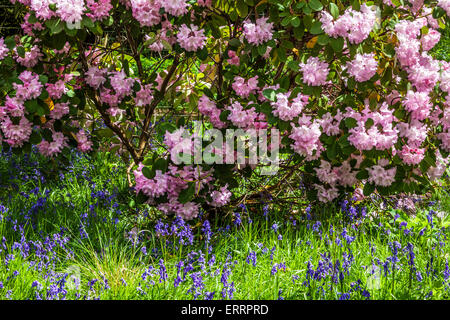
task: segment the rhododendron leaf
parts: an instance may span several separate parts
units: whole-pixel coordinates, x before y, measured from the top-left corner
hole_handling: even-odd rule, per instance
[[[196,54],[199,59],[202,60],[202,61],[207,59],[208,57],[208,51],[207,47],[203,47],[201,50],[197,50]]]
[[[101,128],[96,131],[99,136],[102,137],[110,138],[114,136],[114,132],[111,129],[107,128]]]
[[[236,1],[236,9],[240,17],[245,18],[248,14],[248,7],[245,3],[244,1]]]
[[[189,183],[188,184],[188,188],[182,190],[179,194],[178,199],[180,203],[184,204],[192,200],[195,194],[195,183],[191,182]]]
[[[340,38],[331,38],[330,41],[332,47],[335,52],[341,52],[343,49],[344,43],[344,39],[339,37]]]
[[[299,27],[301,23],[301,21],[299,17],[295,16],[291,21],[292,22],[290,22],[293,27]]]
[[[236,38],[234,38],[230,40],[229,43],[230,47],[234,48],[238,48],[241,44],[240,40]]]
[[[337,145],[338,144],[334,143],[327,149],[326,155],[327,154],[328,159],[332,160],[336,159],[337,153]]]
[[[365,123],[365,127],[367,130],[371,128],[374,124],[374,120],[372,118],[368,118]]]
[[[148,199],[148,197],[141,192],[138,192],[138,193],[136,197],[136,203],[141,204],[145,203]]]
[[[324,32],[322,28],[322,23],[319,21],[315,21],[312,25],[310,29],[310,33],[315,35],[320,34]]]
[[[359,0],[353,0],[351,4],[353,9],[356,11],[360,11],[360,4]]]
[[[148,179],[153,179],[155,176],[156,175],[155,170],[153,170],[148,167],[143,167],[142,170],[142,174]]]
[[[360,180],[364,180],[369,178],[369,174],[367,170],[361,170],[356,174],[356,178],[358,178]]]
[[[158,128],[158,132],[162,135],[164,135],[167,131],[171,133],[176,130],[176,127],[171,123],[168,122],[164,122],[160,124]]]
[[[375,186],[373,184],[367,183],[364,185],[363,192],[364,196],[370,196],[375,190]]]
[[[52,19],[46,21],[45,24],[50,30],[50,34],[51,36],[59,33],[64,30],[64,23],[59,19]]]
[[[323,7],[322,3],[318,0],[310,0],[308,3],[309,7],[313,10],[315,11],[319,11],[323,9]]]
[[[386,196],[390,194],[391,189],[390,187],[378,186],[377,185],[377,190],[380,195],[382,195]]]
[[[303,38],[304,34],[304,29],[303,22],[301,22],[300,26],[296,28],[293,29],[293,33],[296,39],[301,40]]]
[[[36,100],[29,100],[24,103],[24,104],[27,111],[32,114],[36,112],[38,108],[38,104]]]
[[[320,35],[319,35],[317,39],[317,43],[323,46],[327,45],[329,43],[330,39],[327,34],[322,34]]]
[[[10,37],[5,38],[4,43],[7,47],[9,50],[13,50],[15,48],[16,44],[16,43],[13,37],[12,36],[8,36]]]
[[[330,8],[330,12],[332,16],[336,19],[339,17],[339,10],[338,6],[334,3],[331,2],[329,5]]]
[[[349,117],[344,120],[345,124],[348,129],[351,129],[357,126],[357,121],[353,118]]]
[[[22,46],[18,46],[16,50],[18,55],[22,58],[26,57],[25,56],[25,48]]]
[[[154,163],[153,168],[155,170],[159,170],[163,173],[165,173],[167,170],[168,166],[168,162],[167,160],[162,158],[158,158]]]
[[[267,46],[263,44],[263,45],[258,46],[257,48],[259,55],[264,56],[267,50]]]
[[[433,9],[432,13],[432,17],[436,19],[438,19],[446,15],[446,14],[445,10],[438,6],[437,6]]]
[[[29,142],[34,145],[35,145],[39,144],[42,140],[42,138],[41,136],[37,131],[33,131],[30,136],[30,138]]]

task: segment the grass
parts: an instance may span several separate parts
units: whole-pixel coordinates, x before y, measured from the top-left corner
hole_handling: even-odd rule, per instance
[[[0,299],[295,299],[449,299],[449,272],[447,262],[449,252],[449,197],[444,188],[434,195],[431,203],[417,203],[416,216],[408,216],[404,211],[388,208],[381,210],[375,205],[366,207],[362,204],[350,203],[343,207],[317,209],[309,207],[276,208],[269,205],[253,208],[239,207],[227,218],[213,220],[210,233],[200,219],[191,223],[160,216],[149,206],[135,204],[133,194],[126,185],[126,168],[110,155],[98,154],[91,158],[74,153],[68,157],[67,169],[60,170],[51,162],[36,154],[26,157],[3,155],[0,159],[0,240]],[[415,257],[411,264],[411,251]]]

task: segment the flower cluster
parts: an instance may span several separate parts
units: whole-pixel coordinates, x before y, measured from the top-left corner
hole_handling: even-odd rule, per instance
[[[365,40],[368,37],[374,26],[376,21],[375,7],[370,7],[363,3],[361,6],[360,12],[354,10],[350,8],[346,10],[344,14],[340,16],[335,20],[332,15],[325,11],[322,14],[320,20],[322,23],[322,27],[326,34],[334,38],[341,37],[347,38],[351,44],[358,44]]]
[[[301,63],[300,68],[303,73],[303,81],[307,84],[313,86],[320,86],[326,84],[327,77],[329,73],[328,63],[322,61],[317,57],[310,57],[305,64]]]
[[[273,33],[273,23],[269,23],[267,18],[262,17],[258,19],[257,18],[256,23],[244,22],[244,35],[249,43],[255,45],[259,45],[272,39]]]
[[[287,94],[279,93],[276,96],[276,102],[273,102],[272,105],[274,109],[273,114],[277,116],[282,120],[288,121],[292,120],[301,114],[303,109],[308,103],[309,96],[303,95],[300,93],[291,101],[289,102],[290,92],[286,93]]]
[[[206,37],[204,34],[204,30],[195,25],[190,25],[190,28],[184,24],[182,24],[177,35],[177,40],[181,47],[187,51],[196,51],[204,46],[206,41]]]
[[[367,81],[374,76],[377,70],[378,64],[374,57],[376,55],[372,54],[357,54],[353,60],[347,63],[347,69],[350,75],[354,77],[356,81],[361,82]]]

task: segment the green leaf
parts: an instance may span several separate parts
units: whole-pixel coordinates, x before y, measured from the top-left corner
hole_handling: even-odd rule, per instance
[[[33,131],[31,135],[30,134],[29,142],[34,145],[35,145],[39,144],[42,140],[42,138],[38,132],[34,131]]]
[[[360,171],[356,174],[356,178],[360,180],[368,179],[369,178],[369,174],[367,170],[366,171],[365,169]]]
[[[226,110],[222,111],[219,117],[221,121],[226,122],[228,120],[228,116],[232,113],[231,112],[230,110]]]
[[[329,6],[330,8],[330,12],[332,16],[336,19],[339,17],[339,9],[336,4],[331,2]]]
[[[372,194],[375,190],[375,186],[372,184],[367,183],[364,185],[363,192],[364,196],[368,196]]]
[[[148,167],[143,167],[142,170],[142,174],[148,179],[153,179],[155,176],[155,170],[152,170]]]
[[[187,189],[183,189],[179,194],[179,195],[178,199],[180,203],[184,204],[192,200],[194,196],[195,192],[195,184],[194,182],[190,182]]]
[[[208,55],[208,50],[206,46],[204,47],[200,50],[197,51],[196,54],[199,59],[203,61],[207,59]]]
[[[330,42],[332,47],[335,52],[341,52],[343,49],[344,43],[344,39],[339,37],[340,38],[331,38]]]
[[[322,28],[322,23],[319,21],[315,21],[312,25],[310,31],[311,34],[316,34],[314,35],[322,34],[324,32]]]
[[[167,170],[168,166],[168,162],[167,160],[162,158],[158,158],[155,162],[153,166],[153,170],[159,170],[163,173],[165,173]]]
[[[248,7],[245,3],[244,1],[236,1],[236,8],[238,13],[240,17],[245,18],[248,14]]]
[[[447,14],[446,13],[445,10],[440,7],[436,6],[433,10],[432,15],[433,18],[438,19],[442,17]]]
[[[13,50],[15,48],[16,44],[16,43],[13,37],[7,37],[4,41],[4,43],[7,47],[9,50]]]
[[[331,160],[332,160],[336,159],[337,151],[337,147],[336,143],[333,143],[331,147],[327,149],[327,157]]]
[[[355,119],[351,117],[344,119],[346,127],[349,129],[351,129],[357,126],[357,122],[356,119]]]
[[[322,3],[318,0],[310,0],[308,4],[311,9],[315,11],[320,11],[324,8],[323,7]]]
[[[36,112],[39,106],[36,100],[29,100],[24,103],[24,104],[27,111],[32,114]]]
[[[328,44],[330,40],[330,39],[327,34],[322,34],[318,36],[317,43],[320,45],[324,46]]]
[[[22,58],[26,57],[25,56],[25,50],[23,46],[18,46],[17,49],[17,54]]]
[[[234,48],[238,48],[241,44],[240,40],[236,38],[234,38],[230,40],[229,43],[230,47]]]
[[[291,25],[294,27],[299,27],[301,23],[301,22],[300,18],[296,16],[297,17],[294,17],[291,21]]]
[[[267,89],[263,90],[263,96],[267,98],[267,99],[271,101],[275,101],[276,99],[276,93],[274,89]]]

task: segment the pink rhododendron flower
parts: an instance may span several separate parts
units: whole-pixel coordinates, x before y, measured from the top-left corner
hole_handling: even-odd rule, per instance
[[[26,51],[24,57],[20,57],[17,53],[17,49],[16,48],[14,49],[15,57],[14,57],[16,61],[25,67],[29,67],[30,68],[35,66],[43,56],[43,55],[40,51],[39,46],[35,45],[28,51]]]
[[[187,10],[188,6],[186,0],[161,0],[160,2],[162,7],[166,10],[165,11],[174,16],[178,16],[186,14],[189,11]]]
[[[369,54],[356,54],[355,58],[351,61],[347,63],[347,69],[350,75],[354,77],[356,81],[361,82],[367,81],[374,76],[377,70],[378,63],[375,59],[375,53]]]
[[[207,116],[211,119],[210,120],[214,127],[219,129],[223,128],[227,125],[226,124],[220,120],[220,118],[221,110],[217,108],[215,103],[209,99],[205,94],[204,96],[203,96],[199,99],[198,106],[199,112],[206,116]]]
[[[228,116],[228,120],[230,120],[233,124],[239,128],[251,128],[254,124],[256,118],[257,120],[258,116],[254,107],[248,109],[244,109],[240,103],[236,101],[226,108],[232,112]]]
[[[416,165],[420,163],[423,160],[425,152],[425,149],[421,148],[412,148],[406,145],[404,145],[401,151],[398,153],[400,158],[402,159],[405,164],[412,165]]]
[[[371,167],[367,168],[369,175],[368,182],[372,183],[377,186],[382,186],[387,187],[391,185],[395,181],[396,167],[388,169],[384,169],[390,162],[386,159],[380,159],[377,164]]]
[[[256,20],[256,23],[250,23],[248,22],[244,23],[244,35],[249,43],[257,46],[272,39],[273,33],[273,23],[269,23],[267,18],[262,17]]]
[[[32,132],[32,123],[30,122],[24,117],[21,118],[18,124],[14,124],[9,117],[5,117],[0,126],[3,132],[6,141],[10,146],[15,147],[21,147],[24,142],[28,141],[30,136]]]
[[[86,79],[86,83],[95,89],[99,89],[99,88],[106,80],[105,76],[107,71],[94,66],[89,68],[89,70],[85,73]]]
[[[421,145],[425,140],[427,136],[428,127],[419,121],[417,120],[412,120],[410,124],[401,122],[396,125],[399,133],[399,137],[403,137],[408,139],[408,145],[417,147]]]
[[[86,0],[87,7],[89,8],[90,12],[86,14],[89,17],[94,21],[100,20],[98,21],[100,21],[110,16],[110,11],[113,7],[111,3],[111,0]]]
[[[412,119],[420,120],[424,120],[428,117],[430,113],[431,105],[429,96],[427,92],[416,92],[409,90],[405,98],[402,103],[407,111],[411,112]]]
[[[325,203],[330,202],[338,197],[339,193],[337,188],[333,186],[333,187],[327,189],[322,185],[318,185],[316,184],[314,185],[318,193],[317,194],[318,200],[321,202]]]
[[[422,36],[421,41],[422,45],[422,49],[425,51],[431,50],[440,40],[441,34],[437,30],[431,29],[430,29],[428,33]]]
[[[202,29],[199,30],[198,26],[192,25],[189,27],[184,24],[182,24],[177,35],[177,40],[181,47],[187,51],[196,51],[200,48],[204,46],[206,41],[206,38],[204,34],[204,30]]]
[[[311,123],[309,120],[307,121],[304,119],[300,119],[299,122],[300,126],[298,128],[292,124],[292,132],[289,138],[293,139],[294,143],[292,147],[294,151],[306,157],[312,157],[316,150],[316,157],[320,153],[318,152],[321,144],[319,139],[321,135],[320,126],[318,122]]]
[[[141,90],[137,91],[135,100],[136,106],[143,106],[150,105],[153,100],[153,95],[152,86],[149,84],[142,86],[141,84]]]
[[[438,0],[438,6],[445,10],[447,14],[447,16],[449,16],[450,18],[450,0]]]
[[[322,117],[319,121],[322,128],[323,132],[329,136],[334,136],[339,134],[341,130],[340,130],[339,126],[342,119],[343,119],[343,115],[341,113],[339,109],[334,117],[328,112],[324,115]]]
[[[65,85],[65,84],[64,80],[59,80],[55,83],[46,83],[47,90],[49,94],[49,96],[53,99],[60,99],[64,93],[66,93],[68,90]]]
[[[82,152],[87,152],[92,150],[92,147],[93,143],[89,140],[87,135],[85,131],[83,130],[81,130],[76,134],[76,138],[78,145],[77,149],[81,151]]]
[[[286,93],[287,94],[281,93],[276,94],[276,101],[271,103],[273,110],[273,114],[277,116],[282,120],[287,121],[293,120],[295,117],[299,116],[303,109],[308,103],[309,96],[303,95],[300,93],[291,101],[289,101],[290,92]]]
[[[52,141],[50,142],[43,140],[41,142],[38,146],[39,152],[43,155],[48,157],[52,157],[57,154],[61,152],[63,148],[67,146],[67,138],[60,132],[53,132],[52,137]]]
[[[83,13],[85,9],[85,5],[84,0],[54,0],[57,8],[56,13],[61,19],[61,20],[72,24],[81,22]]]
[[[155,198],[159,197],[163,195],[167,192],[168,184],[168,177],[159,170],[156,170],[156,176],[152,179],[147,179],[142,173],[143,164],[142,163],[134,173],[136,184],[136,192],[141,192],[151,198]]]
[[[317,57],[309,57],[306,64],[301,63],[300,68],[303,73],[303,81],[307,84],[311,86],[318,86],[326,84],[326,80],[329,72],[328,63],[322,61]]]
[[[69,114],[69,102],[64,102],[66,103],[60,102],[62,103],[56,103],[55,102],[54,107],[50,112],[50,116],[51,118],[56,120],[61,119],[64,115]]]
[[[228,189],[227,185],[225,185],[218,191],[219,190],[214,190],[211,194],[211,196],[212,200],[211,205],[217,207],[222,207],[226,205],[230,200],[232,194]]]
[[[232,86],[233,90],[235,91],[237,95],[241,96],[243,98],[248,98],[250,94],[254,94],[257,92],[258,88],[258,76],[256,76],[247,80],[239,76],[236,76],[233,81]]]
[[[153,26],[161,22],[161,16],[159,12],[161,5],[159,0],[130,0],[132,10],[132,14],[135,19],[143,26]]]
[[[53,0],[31,0],[29,4],[32,10],[34,11],[37,18],[41,18],[45,20],[49,20],[52,17],[56,15],[56,13],[49,8],[49,5],[55,3],[55,1]]]
[[[41,90],[43,86],[40,82],[38,75],[29,71],[24,71],[19,75],[19,79],[24,83],[20,84],[14,83],[13,86],[16,91],[16,97],[24,101],[37,98],[41,94]]]
[[[329,12],[323,11],[320,20],[322,23],[322,27],[326,34],[334,38],[341,37],[345,37],[353,44],[358,44],[365,40],[368,37],[374,26],[376,21],[376,15],[373,7],[369,7],[365,4],[362,4],[360,13],[350,8],[347,9],[344,14],[339,17],[335,21]]]
[[[8,54],[9,50],[5,44],[4,43],[4,38],[0,38],[0,61],[4,59]]]
[[[23,104],[21,100],[16,97],[12,98],[8,96],[6,96],[5,105],[3,111],[14,117],[21,117],[24,115],[24,111],[25,109]]]
[[[113,76],[111,78],[110,76],[110,81],[111,85],[119,98],[119,100],[126,96],[130,95],[132,92],[132,87],[134,84],[135,80],[131,78],[128,78],[123,70],[119,71],[113,71],[108,74]]]
[[[229,50],[228,52],[228,56],[231,58],[226,60],[229,64],[239,66],[240,62],[240,60],[235,51]]]

